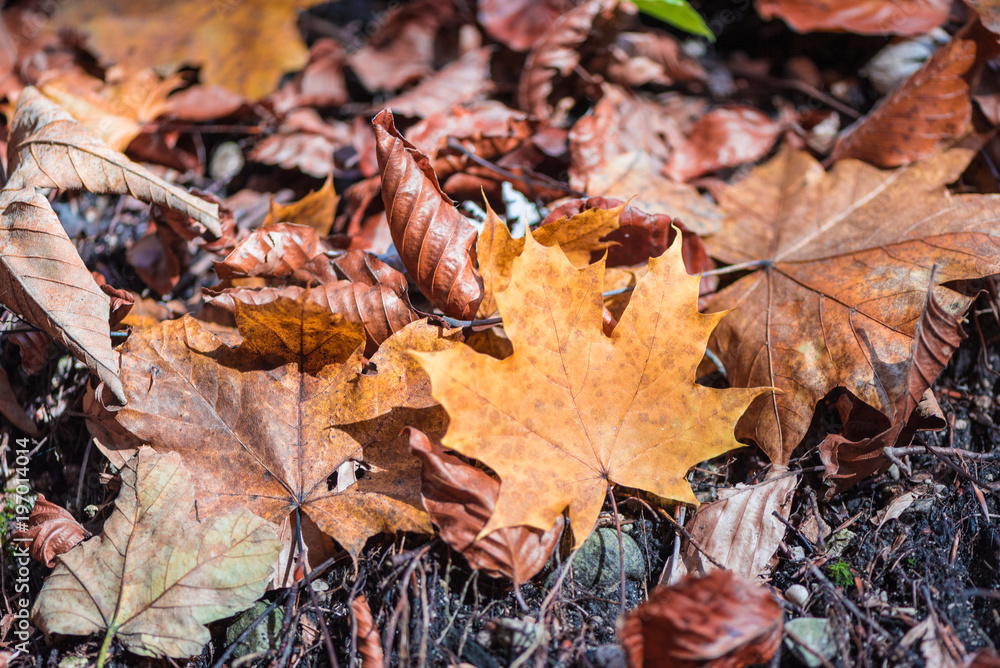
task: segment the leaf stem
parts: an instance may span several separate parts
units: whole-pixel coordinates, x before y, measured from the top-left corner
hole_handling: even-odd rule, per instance
[[[108,628],[98,654],[97,663],[97,668],[104,668],[105,663],[107,658],[107,654],[116,631],[117,627],[113,624],[108,626]]]
[[[621,525],[616,501],[613,492],[613,487],[609,483],[608,490],[608,495],[611,502],[615,523],[619,547],[620,592],[620,613],[624,614],[626,607],[626,585],[624,557],[624,546]]]
[[[774,262],[770,259],[762,259],[760,260],[753,260],[716,269],[708,270],[701,272],[700,276],[707,276],[728,274],[746,270],[750,270],[770,267]]]

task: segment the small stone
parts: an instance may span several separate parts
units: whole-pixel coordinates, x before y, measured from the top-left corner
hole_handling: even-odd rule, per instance
[[[212,179],[226,184],[243,169],[245,162],[243,151],[237,143],[229,141],[221,143],[213,154],[209,164],[209,173]]]
[[[840,557],[852,539],[857,534],[845,528],[836,533],[831,536],[826,545],[827,549],[827,555],[832,559]]]
[[[547,637],[546,631],[529,616],[523,619],[501,618],[496,620],[492,629],[491,640],[492,646],[509,647],[514,654],[518,655],[536,644],[536,640],[543,643]]]
[[[231,659],[236,659],[247,655],[266,651],[277,647],[285,612],[281,606],[277,606],[264,619],[260,621],[235,650]],[[236,641],[240,634],[262,615],[269,605],[263,601],[259,601],[250,608],[237,617],[226,629],[226,643],[227,647]]]
[[[619,645],[602,645],[594,649],[591,654],[590,663],[597,668],[626,668],[626,656],[624,650]]]
[[[329,590],[329,584],[325,581],[321,579],[311,580],[311,587],[314,592],[325,592]]]
[[[968,429],[969,425],[969,421],[965,419],[955,419],[954,426],[954,431],[964,431]]]
[[[808,589],[804,586],[800,584],[796,584],[789,587],[784,593],[786,600],[800,608],[804,607],[809,595]]]
[[[895,481],[900,481],[900,470],[896,464],[892,464],[887,471],[888,476]]]
[[[602,594],[612,591],[620,586],[620,550],[617,531],[612,528],[600,528],[593,533],[581,547],[573,562],[574,579],[578,585],[593,589]],[[622,534],[622,544],[624,555],[625,575],[627,579],[640,580],[646,576],[646,565],[644,555],[632,536]]]
[[[817,668],[824,664],[817,655],[828,661],[832,661],[837,653],[837,644],[832,636],[833,629],[828,619],[818,618],[800,618],[786,622],[787,636],[785,640],[786,645],[801,662],[810,668]]]
[[[990,396],[984,395],[976,395],[973,399],[973,404],[981,411],[985,413],[989,411],[994,400]]]
[[[790,559],[795,562],[802,561],[805,559],[805,549],[801,546],[796,545],[789,547]]]
[[[927,497],[916,500],[903,514],[922,514],[927,513],[933,510],[937,503],[935,499],[931,497]]]

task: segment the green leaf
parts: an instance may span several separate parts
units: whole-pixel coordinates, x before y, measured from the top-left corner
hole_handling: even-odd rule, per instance
[[[641,12],[691,33],[703,36],[714,42],[715,36],[698,13],[692,8],[686,0],[630,0]]]

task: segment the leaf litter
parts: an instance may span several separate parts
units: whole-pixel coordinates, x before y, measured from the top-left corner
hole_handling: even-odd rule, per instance
[[[764,1],[737,7],[702,1],[703,23],[686,3],[557,2],[472,6],[417,0],[382,11],[381,3],[243,3],[155,8],[36,7],[29,1],[3,11],[11,48],[4,55],[9,180],[1,193],[3,329],[5,507],[22,519],[16,474],[50,497],[17,536],[42,562],[33,569],[34,628],[82,636],[75,653],[132,664],[137,654],[232,661],[232,632],[259,620],[258,658],[274,664],[429,664],[741,665],[770,659],[791,666],[810,657],[850,665],[989,665],[996,633],[995,441],[997,154],[991,128],[997,48],[990,3]],[[122,525],[120,509],[161,487],[134,473],[158,457],[185,472],[180,515],[151,528],[178,557],[234,510],[269,533],[249,590],[206,613],[190,593],[172,610],[184,641],[172,641],[145,593],[89,609],[104,587],[132,593],[129,578],[80,576],[71,602],[93,623],[77,627],[51,592],[85,553],[125,568],[159,568],[129,549],[105,556],[109,539],[151,527]],[[664,659],[635,638],[667,621],[655,610],[669,590],[688,597],[705,614],[672,618],[680,654]],[[20,646],[14,606],[0,620],[0,660],[28,666],[50,646],[41,633]],[[12,446],[21,433],[41,440],[22,468]],[[740,620],[751,597],[762,606],[760,634]],[[645,442],[656,466],[629,467],[628,454]],[[651,292],[678,308],[676,316],[656,319]],[[209,568],[199,591],[212,592],[228,576]],[[787,625],[773,624],[776,597],[784,597]],[[238,624],[212,621],[252,605]],[[736,403],[720,417],[711,406],[725,396]],[[718,39],[700,44],[669,25]],[[900,36],[885,51],[876,34]]]

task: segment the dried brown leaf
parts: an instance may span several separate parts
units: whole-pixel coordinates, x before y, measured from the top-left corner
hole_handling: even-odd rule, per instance
[[[469,52],[403,93],[385,102],[383,106],[389,108],[395,113],[412,117],[425,117],[438,113],[443,113],[458,105],[471,103],[484,97],[492,87],[490,76],[490,62],[494,48],[481,48]]]
[[[821,31],[840,31],[876,35],[894,34],[899,35],[918,35],[926,33],[944,22],[948,17],[952,4],[949,0],[840,0],[833,2],[822,0],[757,0],[757,10],[764,19],[782,18],[794,29],[800,32]]]
[[[751,583],[729,571],[719,570],[701,578],[691,577],[669,588],[657,588],[646,602],[627,614],[620,623],[619,636],[627,653],[630,668],[737,668],[767,662],[777,651],[781,642],[783,625],[782,608],[768,589]]]
[[[55,566],[54,556],[67,552],[90,535],[78,521],[64,508],[46,500],[43,494],[39,494],[28,520],[26,529],[13,532],[11,538],[15,543],[30,542],[28,547],[31,557],[50,568]]]
[[[963,77],[976,60],[976,43],[970,40],[953,39],[949,44],[939,49],[926,63],[848,133],[839,139],[833,150],[831,159],[856,158],[881,167],[896,167],[927,157],[945,143],[966,133],[971,117],[971,105],[968,85]]]
[[[384,668],[384,656],[378,631],[375,627],[373,616],[365,596],[361,595],[352,600],[351,608],[356,625],[355,636],[359,653],[361,657],[361,668]]]
[[[264,228],[280,223],[288,223],[307,226],[314,228],[318,235],[328,235],[333,224],[337,205],[339,198],[334,189],[332,175],[330,175],[322,187],[316,191],[312,191],[300,200],[289,204],[278,204],[272,199],[267,216],[263,224]]]
[[[477,18],[489,36],[515,51],[526,51],[542,38],[559,16],[573,6],[568,0],[481,0],[477,4]]]
[[[33,437],[41,436],[37,426],[18,401],[15,394],[6,371],[0,366],[0,413],[15,427]]]
[[[391,110],[382,110],[373,121],[377,141],[379,166],[382,182],[382,195],[393,240],[401,259],[423,294],[446,315],[465,320],[473,318],[483,297],[483,280],[475,269],[473,248],[476,242],[476,231],[442,191],[428,158],[396,131]]]
[[[280,223],[261,227],[241,242],[225,260],[215,264],[215,273],[222,279],[256,276],[290,280],[303,285],[312,285],[336,282],[338,278],[326,253],[332,249],[319,235],[316,229],[312,227],[287,223]]]
[[[115,415],[121,425],[162,452],[180,452],[199,486],[198,508],[203,518],[240,505],[278,523],[298,509],[356,557],[369,536],[387,530],[429,531],[429,520],[419,504],[418,463],[406,452],[406,439],[398,436],[405,423],[433,432],[443,431],[444,414],[430,397],[428,379],[406,350],[442,350],[453,344],[438,328],[415,322],[386,341],[372,359],[371,371],[363,374],[362,327],[302,297],[297,301],[281,299],[256,307],[236,302],[236,321],[243,339],[239,347],[228,348],[190,316],[132,334],[122,349],[122,373],[130,404]],[[331,478],[348,462],[360,463],[368,474],[338,494]]]
[[[452,455],[446,454],[441,446],[416,429],[408,428],[410,450],[422,463],[422,494],[424,506],[438,530],[440,537],[454,549],[462,553],[472,567],[494,577],[507,576],[518,586],[538,573],[549,560],[562,534],[564,519],[560,516],[553,527],[546,531],[524,526],[507,527],[492,532],[477,541],[479,535],[493,513],[500,490],[500,482],[473,466]]]
[[[671,156],[664,169],[665,175],[674,180],[683,182],[716,170],[758,160],[767,154],[780,136],[781,125],[773,121],[765,114],[753,108],[744,106],[733,106],[716,109],[706,114],[689,129],[684,139],[675,142]]]

